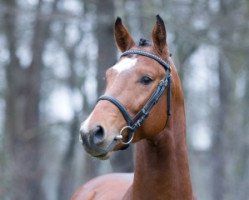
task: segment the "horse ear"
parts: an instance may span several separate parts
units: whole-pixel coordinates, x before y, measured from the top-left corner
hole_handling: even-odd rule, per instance
[[[167,44],[166,41],[166,36],[167,38],[166,31],[164,21],[162,19],[158,14],[156,17],[157,20],[152,32],[152,39],[154,46],[155,49],[161,54],[164,50]]]
[[[114,31],[115,29],[115,38],[117,46],[121,51],[122,52],[123,52],[129,49],[133,46],[135,45],[135,43],[132,38],[126,27],[122,24],[122,21],[120,17],[117,17],[115,24]]]

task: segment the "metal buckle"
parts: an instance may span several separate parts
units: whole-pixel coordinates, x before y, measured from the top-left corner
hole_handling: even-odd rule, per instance
[[[120,140],[121,143],[125,145],[127,145],[131,143],[133,139],[134,135],[134,132],[132,127],[130,126],[124,126],[120,131],[119,136],[118,134],[115,138],[116,140]],[[128,137],[128,141],[127,142],[123,141],[124,138],[122,134],[123,134],[124,130],[126,130],[127,128],[127,131],[131,130],[132,132],[131,133],[132,135],[129,139]]]

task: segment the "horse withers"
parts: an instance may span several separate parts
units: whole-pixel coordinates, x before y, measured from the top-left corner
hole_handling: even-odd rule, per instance
[[[117,18],[115,25],[115,38],[117,46],[122,53],[119,61],[107,70],[106,75],[107,84],[105,94],[99,98],[97,103],[91,114],[83,123],[80,129],[80,139],[86,151],[92,156],[101,159],[108,159],[114,151],[122,150],[128,147],[131,143],[136,144],[135,161],[135,169],[134,174],[128,174],[122,173],[110,174],[98,177],[91,180],[79,188],[70,200],[148,200],[192,200],[193,196],[188,161],[186,139],[186,124],[183,93],[177,71],[170,55],[166,40],[166,31],[164,23],[160,16],[157,14],[157,20],[152,31],[152,43],[142,39],[136,44],[120,18]]]

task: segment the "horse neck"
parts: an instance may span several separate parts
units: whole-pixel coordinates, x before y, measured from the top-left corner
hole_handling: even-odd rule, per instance
[[[142,140],[138,142],[136,148],[134,181],[132,188],[132,199],[168,199],[188,200],[192,199],[192,190],[188,162],[186,139],[186,124],[184,106],[184,102],[182,101],[176,105],[172,104],[172,116],[170,116],[167,127],[152,140]]]

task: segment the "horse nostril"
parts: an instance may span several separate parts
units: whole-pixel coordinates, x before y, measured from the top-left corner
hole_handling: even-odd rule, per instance
[[[101,144],[104,140],[105,136],[104,130],[102,126],[99,125],[95,127],[92,131],[92,136],[91,134],[93,144],[97,145]]]

